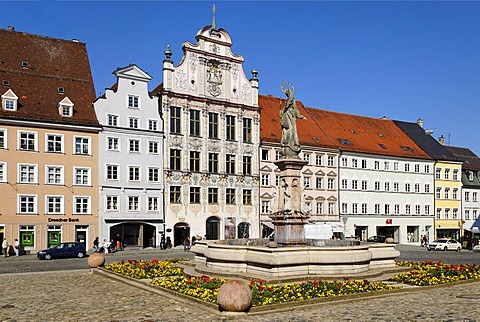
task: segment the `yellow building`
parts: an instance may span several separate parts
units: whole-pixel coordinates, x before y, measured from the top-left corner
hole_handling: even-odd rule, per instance
[[[11,27],[7,30],[0,30],[0,45],[0,56],[2,60],[0,67],[1,94],[0,128],[0,239],[6,238],[10,245],[17,239],[24,250],[34,252],[65,241],[80,241],[89,249],[98,232],[98,177],[97,168],[98,134],[100,128],[91,102],[96,98],[85,44],[74,41],[68,41],[17,32]]]

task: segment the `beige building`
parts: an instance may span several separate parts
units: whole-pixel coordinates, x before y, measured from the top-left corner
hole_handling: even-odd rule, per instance
[[[0,30],[0,54],[2,61],[0,67],[1,95],[0,126],[0,194],[2,198],[0,205],[0,238],[6,238],[11,245],[18,237],[22,249],[35,252],[65,241],[80,241],[89,249],[98,232],[98,176],[97,169],[98,133],[100,129],[92,105],[95,93],[85,44],[74,40],[68,41],[17,32],[11,27],[7,30]]]

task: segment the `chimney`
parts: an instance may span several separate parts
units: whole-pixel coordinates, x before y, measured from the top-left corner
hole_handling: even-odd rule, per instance
[[[417,125],[421,127],[422,129],[423,127],[423,120],[420,118],[418,118],[417,121]]]
[[[438,140],[441,145],[445,145],[445,139],[443,135],[441,135]]]
[[[9,31],[15,31],[15,27],[13,26],[8,26],[7,29]]]

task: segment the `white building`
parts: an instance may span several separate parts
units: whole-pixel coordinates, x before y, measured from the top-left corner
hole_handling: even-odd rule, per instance
[[[159,245],[161,235],[164,231],[163,180],[163,121],[159,115],[158,97],[149,96],[148,83],[152,77],[135,65],[117,69],[113,74],[117,77],[117,82],[111,89],[107,89],[105,95],[97,99],[94,103],[96,115],[103,128],[99,138],[99,195],[100,239],[114,239],[118,233],[127,245],[136,245],[146,247]]]
[[[163,67],[163,82],[156,91],[161,98],[162,114],[165,120],[165,180],[166,198],[165,202],[166,236],[171,238],[174,246],[181,244],[186,236],[199,236],[211,239],[223,239],[259,236],[259,189],[258,185],[259,173],[258,157],[259,145],[259,120],[257,71],[252,71],[252,77],[249,81],[243,71],[243,57],[233,54],[231,50],[232,42],[228,33],[222,29],[217,29],[214,24],[201,29],[196,36],[197,43],[184,42],[183,47],[184,55],[179,65],[175,67],[171,59],[172,53],[167,49]]]

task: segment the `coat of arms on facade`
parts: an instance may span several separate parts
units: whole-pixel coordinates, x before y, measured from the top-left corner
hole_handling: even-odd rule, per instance
[[[207,63],[207,84],[208,82],[207,88],[208,92],[213,96],[217,96],[221,94],[222,76],[220,68],[220,62],[213,60],[212,60]]]

